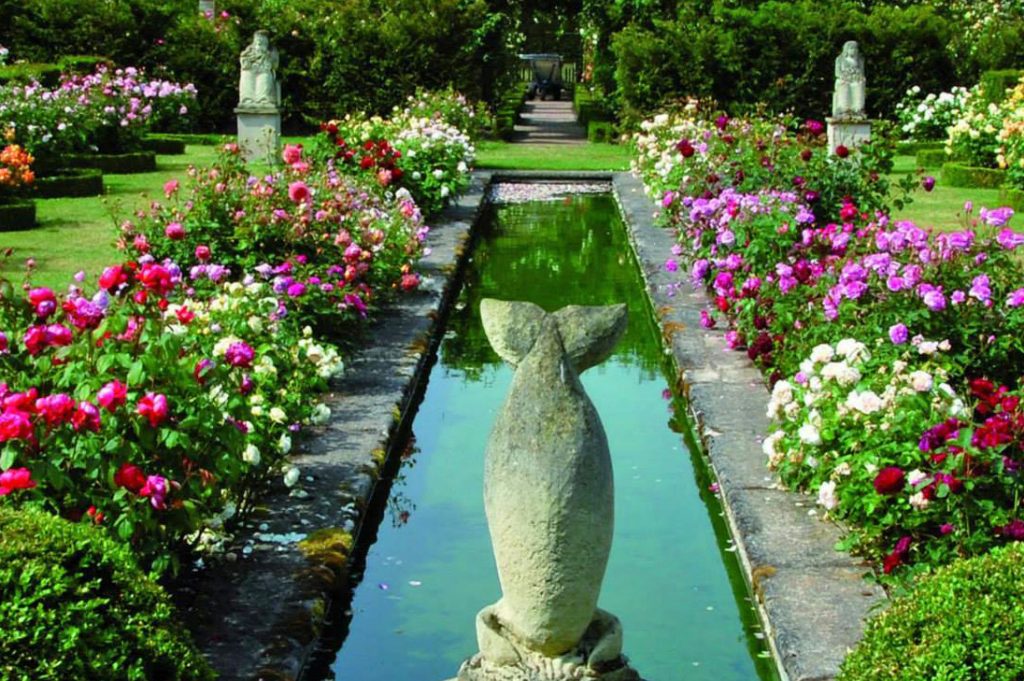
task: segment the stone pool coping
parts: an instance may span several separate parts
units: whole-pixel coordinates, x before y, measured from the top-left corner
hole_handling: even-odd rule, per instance
[[[404,297],[381,313],[368,329],[364,345],[326,400],[333,417],[292,460],[302,471],[297,490],[288,490],[278,479],[260,499],[252,520],[236,534],[223,559],[173,584],[171,590],[198,644],[225,681],[294,681],[314,669],[321,671],[332,650],[319,651],[326,624],[339,622],[338,606],[351,583],[348,572],[353,559],[365,554],[379,518],[365,522],[378,481],[400,461],[405,438],[422,397],[449,306],[457,296],[474,229],[486,205],[486,188],[493,182],[611,182],[666,343],[670,345],[682,389],[688,398],[698,436],[719,480],[723,504],[751,592],[755,596],[778,667],[789,681],[824,681],[833,677],[847,649],[859,639],[866,611],[885,599],[880,588],[861,579],[868,567],[833,549],[839,530],[809,515],[814,501],[779,489],[765,469],[758,439],[766,434],[768,393],[760,374],[742,353],[726,352],[723,333],[701,329],[698,315],[708,302],[703,292],[685,289],[670,297],[665,286],[676,280],[662,266],[673,242],[671,234],[653,225],[654,206],[637,178],[626,172],[477,171],[469,191],[435,221],[429,241],[432,251],[417,267],[424,277],[420,292]]]
[[[826,681],[834,678],[846,653],[861,638],[864,618],[887,599],[882,588],[863,579],[870,566],[834,548],[841,535],[837,526],[819,520],[813,498],[783,490],[767,470],[760,442],[770,429],[766,412],[770,394],[759,371],[743,353],[728,351],[723,331],[700,327],[700,312],[711,304],[705,292],[685,285],[672,295],[669,285],[679,281],[679,274],[669,274],[663,267],[674,241],[671,231],[654,226],[655,205],[638,178],[629,173],[616,173],[612,184],[664,339],[670,346],[681,388],[686,397],[698,438],[718,480],[722,502],[748,585],[757,603],[771,649],[783,678],[792,681]]]

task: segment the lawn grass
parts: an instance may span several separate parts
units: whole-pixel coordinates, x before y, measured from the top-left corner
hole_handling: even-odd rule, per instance
[[[156,172],[127,175],[104,174],[105,195],[96,197],[37,200],[37,227],[31,230],[0,232],[0,251],[11,247],[14,252],[10,259],[0,262],[0,275],[18,283],[23,279],[25,261],[29,258],[35,259],[36,267],[32,277],[33,283],[62,290],[71,283],[74,272],[83,271],[91,278],[96,278],[103,268],[119,259],[114,243],[116,238],[116,224],[147,205],[151,199],[162,198],[162,186],[170,178],[184,179],[186,169],[190,164],[205,165],[214,161],[216,147],[190,145],[182,156],[159,156]]]
[[[494,141],[480,141],[477,146],[477,167],[481,169],[564,170],[604,170],[617,171],[629,169],[630,155],[630,146],[622,144],[590,143],[579,145],[555,144],[522,144]]]
[[[949,231],[963,229],[963,208],[966,201],[973,201],[975,217],[981,207],[994,208],[1002,205],[999,196],[999,190],[991,189],[964,188],[944,186],[940,178],[941,170],[938,166],[924,169],[923,176],[932,175],[936,180],[935,188],[929,193],[920,189],[914,193],[912,203],[903,210],[894,213],[893,218],[899,220],[910,220],[922,227],[934,227],[940,230]],[[902,175],[917,169],[915,156],[897,156],[894,160],[894,175]],[[1021,223],[1021,218],[1015,217],[1009,225],[1014,226]]]

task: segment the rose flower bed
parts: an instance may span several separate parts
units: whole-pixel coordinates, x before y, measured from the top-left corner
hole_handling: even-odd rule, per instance
[[[232,144],[212,168],[191,170],[185,183],[167,182],[162,199],[119,225],[120,244],[128,259],[105,269],[95,285],[79,280],[65,295],[26,283],[20,292],[8,281],[0,286],[0,503],[43,508],[72,520],[102,525],[133,548],[144,565],[156,574],[176,567],[188,549],[214,539],[212,531],[238,510],[244,511],[270,475],[284,473],[284,484],[295,485],[299,472],[285,460],[298,432],[329,417],[329,408],[310,399],[343,370],[342,351],[332,342],[351,341],[368,315],[388,299],[419,286],[415,267],[428,232],[419,207],[406,189],[395,190],[346,164],[307,158],[298,146],[284,149],[285,169],[258,177],[250,174]],[[432,139],[421,143],[453,159],[465,150],[458,143]],[[418,186],[429,204],[443,205],[441,183]]]
[[[885,182],[885,154],[868,144],[859,150],[825,149],[821,124],[728,119],[704,120],[693,112],[677,118],[661,116],[642,125],[634,167],[662,208],[661,219],[680,239],[665,267],[676,272],[685,256],[692,283],[709,288],[715,306],[701,315],[704,327],[727,326],[727,343],[762,366],[774,388],[768,414],[779,424],[763,445],[769,464],[791,488],[815,493],[827,516],[841,523],[848,533],[843,545],[875,561],[893,580],[1024,537],[1020,472],[1024,459],[1024,414],[1019,403],[1019,371],[1024,364],[1024,278],[1018,252],[1024,237],[1005,226],[1013,211],[965,208],[968,220],[960,232],[937,233],[888,218],[889,210],[903,202],[914,181]],[[929,191],[934,181],[925,177],[921,184]]]

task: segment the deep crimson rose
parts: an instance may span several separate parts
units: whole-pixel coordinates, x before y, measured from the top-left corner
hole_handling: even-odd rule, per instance
[[[803,149],[800,155],[801,159],[805,162],[809,162],[813,155],[812,149]]]
[[[850,154],[850,150],[844,145],[838,145],[835,149],[835,154],[840,158],[847,158]]]
[[[873,484],[877,492],[884,495],[896,494],[902,491],[905,485],[905,474],[901,468],[893,466],[882,469],[876,476]]]
[[[889,574],[897,567],[902,564],[902,555],[898,553],[894,552],[886,556],[883,561],[883,568],[884,574]]]
[[[695,149],[689,140],[685,139],[679,142],[676,146],[677,151],[685,158],[691,158],[695,153]]]
[[[37,356],[46,346],[46,330],[44,326],[40,325],[28,327],[25,333],[22,340],[27,350],[31,356]]]
[[[114,481],[117,486],[122,487],[136,493],[138,493],[146,483],[146,476],[140,467],[133,464],[125,463],[120,466],[114,477]]]

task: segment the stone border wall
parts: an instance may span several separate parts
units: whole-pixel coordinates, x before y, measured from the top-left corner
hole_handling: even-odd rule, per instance
[[[718,479],[722,501],[748,584],[757,602],[772,651],[783,677],[792,681],[826,681],[834,678],[846,653],[861,637],[864,618],[886,599],[883,589],[863,579],[870,566],[833,548],[841,536],[837,527],[819,520],[814,499],[782,490],[767,470],[760,443],[770,427],[766,414],[769,394],[761,374],[743,353],[728,351],[723,331],[702,329],[699,312],[711,303],[704,292],[685,285],[672,296],[668,285],[678,281],[680,275],[667,273],[663,267],[674,241],[671,232],[654,226],[655,203],[645,193],[641,181],[630,173],[616,173],[613,185],[664,339],[669,339],[681,389],[686,396],[698,438]]]
[[[333,414],[292,460],[301,470],[300,482],[290,491],[278,476],[260,500],[252,518],[237,532],[224,557],[199,572],[185,575],[170,589],[196,641],[224,681],[290,681],[299,678],[315,653],[333,601],[349,587],[349,562],[363,530],[372,535],[377,528],[362,526],[370,499],[386,465],[399,460],[403,437],[397,437],[412,421],[427,380],[447,309],[459,288],[460,273],[473,228],[483,208],[490,173],[477,172],[467,193],[435,220],[427,243],[432,250],[417,266],[424,279],[417,293],[406,295],[380,313],[368,329],[363,346],[325,401]]]
[[[239,531],[223,558],[199,573],[185,576],[171,589],[196,640],[224,681],[293,681],[301,677],[315,655],[334,600],[350,587],[349,566],[353,554],[377,528],[364,525],[367,508],[383,471],[399,459],[403,431],[410,426],[426,384],[448,307],[456,295],[474,227],[484,208],[486,189],[492,182],[571,181],[611,181],[664,338],[669,340],[681,387],[688,399],[698,437],[719,480],[723,503],[750,590],[754,593],[777,665],[788,681],[825,681],[833,678],[846,652],[860,637],[864,615],[886,598],[880,588],[861,579],[868,567],[834,550],[839,530],[813,516],[814,500],[779,489],[765,468],[760,443],[769,426],[765,413],[769,395],[759,371],[740,353],[727,352],[723,332],[700,328],[699,313],[708,303],[705,293],[685,287],[669,297],[667,285],[679,279],[662,267],[673,242],[672,234],[653,225],[654,206],[637,178],[628,173],[590,172],[496,171],[475,173],[470,191],[439,217],[428,241],[432,250],[418,265],[425,278],[418,294],[404,296],[376,318],[367,333],[366,349],[353,358],[327,402],[333,417],[292,460],[301,470],[300,484],[290,491],[277,479],[246,526]]]

